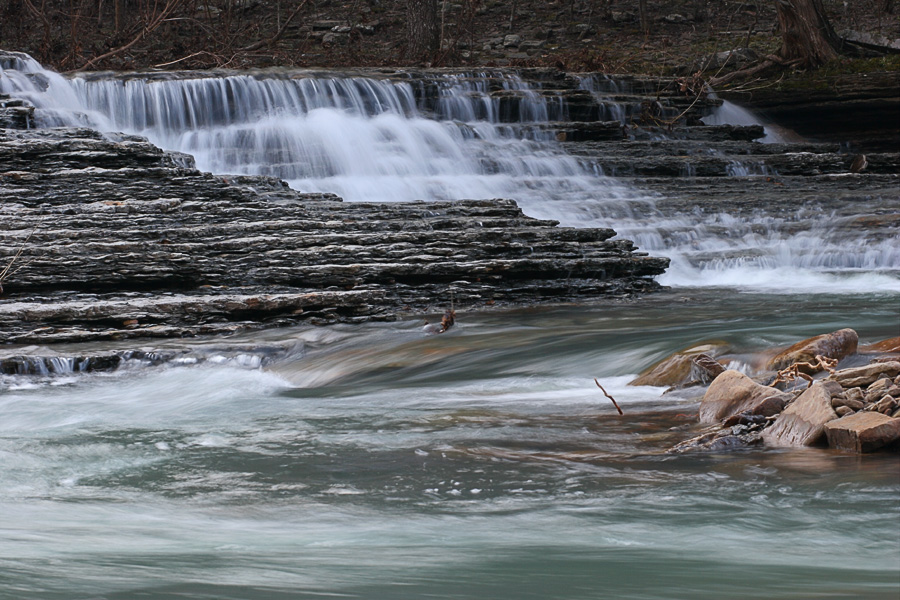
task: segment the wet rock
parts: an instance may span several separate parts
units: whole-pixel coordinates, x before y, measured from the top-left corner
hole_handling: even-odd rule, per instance
[[[900,353],[900,337],[894,337],[870,344],[868,344],[860,348],[860,352],[873,353]]]
[[[900,372],[900,361],[890,361],[886,362],[879,362],[856,368],[843,369],[830,376],[829,379],[836,381],[844,388],[854,388],[864,386],[868,386],[883,376],[892,377],[896,377]]]
[[[761,424],[736,424],[708,430],[701,434],[677,444],[670,449],[668,453],[681,453],[697,451],[721,451],[732,450],[757,445],[762,441],[759,432]]]
[[[738,414],[770,416],[781,412],[791,396],[774,389],[757,383],[744,374],[734,370],[727,370],[714,380],[701,401],[699,416],[701,423],[713,423]]]
[[[613,230],[561,228],[555,221],[527,218],[513,201],[499,200],[394,204],[344,203],[331,194],[301,194],[274,177],[215,176],[193,170],[181,157],[166,153],[137,136],[104,136],[88,129],[16,130],[0,129],[0,204],[16,208],[0,212],[0,264],[5,264],[22,249],[18,271],[4,282],[5,301],[0,303],[0,341],[62,341],[191,335],[234,331],[236,327],[388,318],[401,310],[429,309],[436,302],[443,310],[453,288],[458,306],[483,306],[488,301],[509,304],[621,295],[660,288],[650,277],[663,272],[668,260],[636,252],[631,242],[613,239]]]
[[[848,328],[831,333],[813,337],[797,343],[776,355],[766,365],[767,369],[774,370],[780,370],[788,367],[796,363],[815,362],[815,356],[820,355],[839,360],[856,352],[858,345],[858,334],[853,330]],[[800,366],[801,371],[811,374],[821,370]]]
[[[825,426],[825,431],[829,446],[836,449],[859,453],[873,452],[894,444],[900,439],[900,419],[895,418],[875,412],[860,412],[828,422]]]
[[[722,93],[721,95],[768,114],[773,120],[806,136],[814,136],[825,141],[836,141],[850,144],[863,151],[895,149],[897,137],[900,133],[900,122],[897,118],[897,72],[885,71],[881,72],[846,73],[815,78],[811,81],[798,80],[779,89],[755,89],[751,92]],[[830,123],[829,128],[823,128],[821,123]]]
[[[680,351],[657,363],[642,373],[628,385],[637,386],[663,386],[670,387],[686,383],[692,379],[692,371],[699,368],[692,360],[701,355],[707,355],[710,361],[715,362],[711,355],[721,354],[725,348],[724,344],[717,343],[693,346]],[[708,369],[715,369],[710,364]],[[705,372],[709,373],[707,369],[701,368]]]
[[[712,357],[706,354],[700,354],[692,357],[691,379],[707,385],[726,370],[724,366],[717,361]]]
[[[824,425],[838,417],[831,404],[833,395],[840,393],[840,387],[833,382],[817,382],[804,392],[779,415],[772,425],[763,432],[762,437],[766,444],[773,446],[811,446],[824,442]]]

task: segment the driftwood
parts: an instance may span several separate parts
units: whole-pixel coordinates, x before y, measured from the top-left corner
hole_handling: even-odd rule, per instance
[[[805,368],[814,372],[825,370],[833,375],[839,360],[820,355],[815,355],[815,362],[797,362],[782,370],[778,371],[775,379],[769,386],[773,387],[779,383],[784,383],[793,381],[800,377],[808,382],[807,388],[811,386],[814,378],[800,369]]]
[[[595,377],[594,379],[595,383],[601,390],[606,397],[610,399],[620,415],[624,415],[623,411],[619,406],[616,401],[603,387]]]

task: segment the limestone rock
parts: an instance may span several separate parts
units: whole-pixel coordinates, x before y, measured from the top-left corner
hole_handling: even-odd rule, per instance
[[[758,384],[744,374],[734,370],[727,370],[714,380],[702,399],[699,413],[700,423],[714,423],[740,413],[769,416],[779,413],[791,397],[772,388]]]
[[[824,439],[824,424],[839,418],[832,407],[832,396],[840,393],[840,387],[833,382],[817,382],[804,392],[778,416],[773,425],[764,431],[762,435],[766,444],[773,446],[811,446],[821,443]]]
[[[837,449],[860,453],[873,452],[900,440],[900,419],[894,418],[875,412],[860,412],[829,422],[824,426],[829,446]]]
[[[793,345],[772,358],[767,364],[767,368],[773,370],[780,370],[799,362],[815,362],[815,356],[820,355],[839,360],[856,352],[858,345],[858,335],[854,330],[847,328],[832,333],[820,335],[804,340]],[[808,369],[801,369],[805,372],[815,372]]]
[[[843,369],[830,376],[829,379],[836,381],[844,388],[854,388],[864,386],[868,386],[883,376],[892,377],[896,377],[900,372],[900,361],[889,361],[887,362],[872,363],[861,367],[847,369]]]
[[[662,273],[668,261],[637,252],[630,241],[614,240],[611,228],[559,228],[556,221],[528,218],[512,200],[494,199],[427,203],[345,203],[332,194],[300,194],[275,177],[214,176],[196,171],[184,157],[165,152],[136,136],[64,128],[29,130],[0,129],[0,206],[9,207],[0,213],[0,264],[5,265],[21,251],[15,275],[4,280],[4,302],[0,303],[0,343],[195,335],[199,333],[227,333],[244,326],[391,318],[400,311],[445,309],[453,293],[458,307],[623,295],[661,287],[651,277]]]

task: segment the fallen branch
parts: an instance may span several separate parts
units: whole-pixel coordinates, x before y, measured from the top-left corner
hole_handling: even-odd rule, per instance
[[[758,73],[775,66],[781,66],[787,68],[799,65],[803,59],[798,59],[786,61],[774,55],[767,55],[763,61],[745,69],[734,71],[725,75],[709,80],[709,84],[714,87],[727,83],[738,78],[755,76]]]
[[[222,64],[222,60],[224,57],[212,53],[207,51],[199,51],[186,56],[169,62],[153,65],[153,68],[162,68],[167,67],[192,58],[202,55],[207,55],[212,57],[216,59],[217,64]]]
[[[595,383],[601,390],[606,397],[610,399],[620,415],[624,415],[623,411],[619,406],[616,401],[603,387],[595,377],[594,379]]]
[[[800,378],[808,382],[807,388],[811,387],[814,378],[809,374],[800,369],[806,369],[813,373],[825,370],[833,375],[839,360],[820,355],[815,355],[815,362],[797,362],[782,370],[778,371],[775,379],[769,386],[773,387],[780,383],[787,383]]]

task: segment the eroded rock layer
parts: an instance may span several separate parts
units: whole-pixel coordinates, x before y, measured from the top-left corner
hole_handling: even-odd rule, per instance
[[[460,306],[619,296],[658,289],[652,277],[663,272],[669,261],[635,252],[632,242],[614,239],[611,228],[559,228],[556,222],[529,218],[510,200],[383,204],[345,203],[334,195],[296,193],[278,179],[258,177],[219,177],[194,170],[190,157],[167,154],[137,136],[104,136],[90,129],[0,130],[0,261],[11,265],[2,282],[5,289],[0,306],[0,342],[31,342],[219,333],[254,324],[278,325],[309,319],[324,321],[389,318],[404,310],[442,310],[453,301]]]

